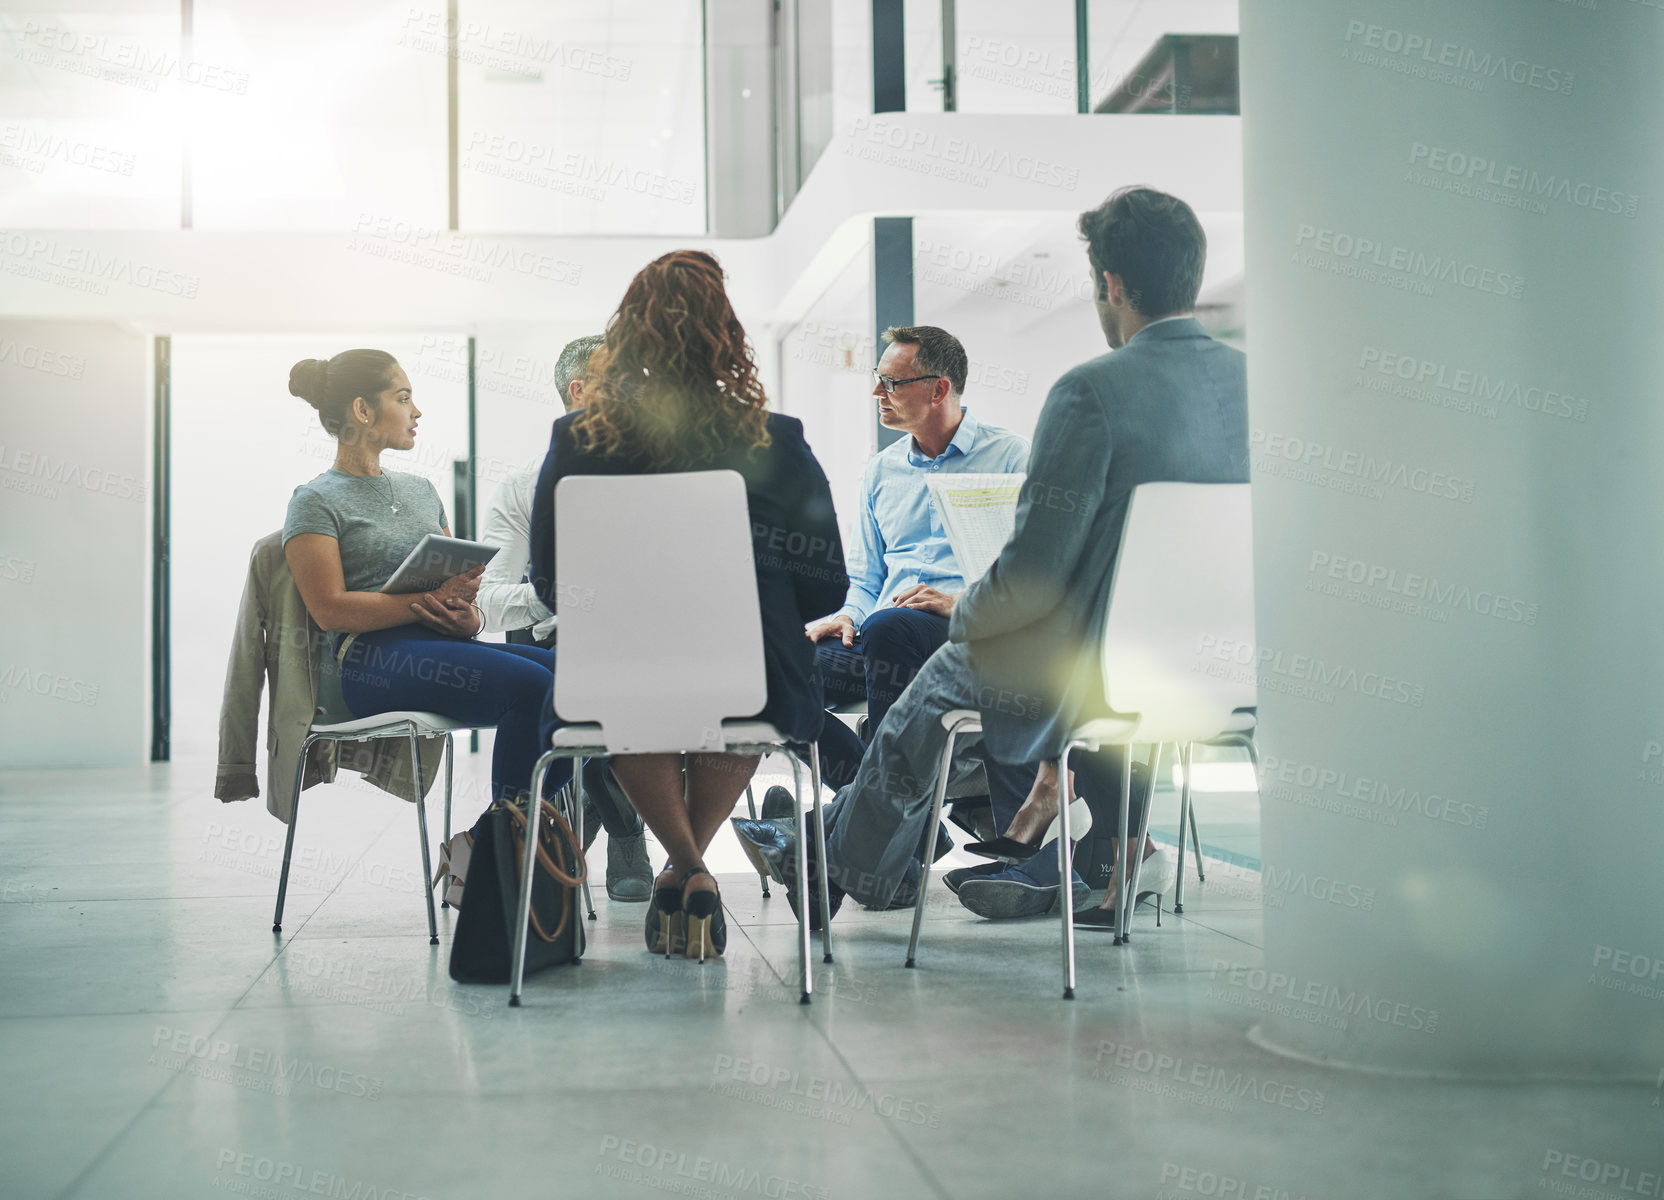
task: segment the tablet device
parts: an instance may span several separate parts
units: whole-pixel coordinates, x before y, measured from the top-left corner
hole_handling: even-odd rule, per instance
[[[388,581],[379,590],[384,593],[407,594],[430,591],[450,578],[487,562],[498,553],[498,547],[483,543],[428,533],[414,548]]]

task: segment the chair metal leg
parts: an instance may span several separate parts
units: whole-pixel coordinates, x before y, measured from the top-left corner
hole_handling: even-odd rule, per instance
[[[295,776],[287,834],[273,921],[272,933],[282,933],[282,918],[298,815],[298,807],[309,749],[314,739],[309,737],[304,740]]]
[[[576,844],[581,847],[584,843],[584,799],[581,779],[583,760],[574,757],[572,778],[569,784],[571,791],[571,808],[568,819],[573,828]],[[588,920],[597,920],[586,870],[586,876],[581,886],[583,900]],[[534,792],[533,805],[535,810],[539,794]]]
[[[1116,930],[1113,945],[1125,944],[1126,938],[1130,875],[1127,869],[1128,855],[1128,834],[1131,782],[1131,764],[1132,746],[1124,746],[1120,777],[1120,809],[1118,823],[1117,858],[1115,874],[1119,889],[1116,902]]]
[[[961,729],[975,723],[962,720],[949,729],[938,767],[936,781],[933,791],[932,807],[919,860],[919,874],[912,927],[904,967],[912,968],[916,967],[916,953],[926,907],[929,878],[936,834],[940,821],[953,760],[955,744]]]
[[[748,806],[749,818],[754,821],[758,819],[758,813],[752,784],[748,782],[746,786],[746,797]],[[769,875],[764,871],[759,871],[762,898],[767,899],[771,898]]]
[[[452,812],[454,761],[454,735],[447,733],[445,737],[444,757],[445,761],[445,783],[444,840],[448,843],[452,835]]]
[[[447,733],[444,739],[445,783],[445,797],[442,846],[447,847],[452,835],[452,815],[454,748],[454,735]],[[449,909],[448,899],[442,897],[440,908]],[[432,886],[437,886],[439,881],[436,877]]]
[[[1192,797],[1189,806],[1188,827],[1189,837],[1193,848],[1198,878],[1199,882],[1205,883],[1205,872],[1199,840],[1199,836],[1195,814],[1194,797]],[[1181,841],[1184,834],[1183,828],[1181,828]]]
[[[1192,799],[1191,795],[1192,777],[1193,743],[1185,742],[1178,746],[1182,774],[1181,795],[1180,799],[1177,874],[1173,912],[1178,914],[1183,912],[1183,894],[1187,823],[1190,819]],[[1196,856],[1199,867],[1200,854],[1198,849]]]
[[[823,962],[830,965],[834,961],[831,936],[831,913],[829,893],[829,875],[823,812],[821,796],[821,776],[818,744],[810,742],[810,761],[813,821],[820,874],[818,892],[819,908],[822,924]]]
[[[516,921],[511,973],[510,1006],[519,1007],[522,991],[531,902],[531,887],[536,869],[537,823],[540,813],[536,798],[541,796],[545,777],[556,756],[551,750],[539,757],[533,772],[528,834],[525,840],[524,857],[521,866],[520,884],[516,907]]]
[[[1129,851],[1127,842],[1122,843],[1123,860],[1127,866],[1129,904],[1127,910],[1127,922],[1123,925],[1122,938],[1123,942],[1130,938],[1130,921],[1132,909],[1136,904],[1138,894],[1137,885],[1143,858],[1143,848],[1148,836],[1148,830],[1154,795],[1154,783],[1160,768],[1163,744],[1158,742],[1152,745],[1148,762],[1149,791],[1138,828]],[[1129,775],[1130,771],[1130,752],[1129,748]]]
[[[800,1005],[811,1003],[812,979],[809,957],[810,948],[808,870],[805,819],[801,798],[802,775],[800,762],[795,754],[787,753],[793,771],[795,823],[795,862],[797,874],[798,912],[798,942],[801,986]],[[824,876],[828,866],[823,860],[820,865]]]
[[[415,787],[415,799],[421,846],[423,880],[430,880],[433,876],[425,815],[424,783],[419,754],[419,741],[413,725],[408,734],[412,754],[413,776]],[[424,891],[430,935],[430,945],[438,945],[437,924],[432,889],[426,887]]]
[[[569,825],[574,825],[574,810],[581,801],[576,795],[573,785],[570,783],[557,793],[556,804],[566,816]],[[583,954],[587,946],[587,938],[581,923],[576,922],[573,965],[581,964]],[[574,767],[574,780],[581,767],[581,760],[574,759],[573,763]],[[585,870],[586,879],[583,885],[585,901],[588,897],[587,870]],[[582,847],[581,834],[579,834],[575,846]],[[595,920],[594,912],[590,912],[589,919]]]
[[[1062,962],[1064,981],[1063,999],[1068,1000],[1075,998],[1076,964],[1074,937],[1072,876],[1072,839],[1069,810],[1074,798],[1069,781],[1069,758],[1072,751],[1082,743],[1073,742],[1066,746],[1059,762],[1059,833],[1058,842],[1059,864],[1059,886],[1058,899],[1062,912]]]

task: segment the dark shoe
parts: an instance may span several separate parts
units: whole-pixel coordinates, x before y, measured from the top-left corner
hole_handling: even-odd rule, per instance
[[[880,906],[864,905],[869,911],[896,911],[913,909],[916,905],[917,895],[916,885],[904,881],[887,904]]]
[[[606,892],[611,899],[626,902],[643,902],[649,900],[652,890],[652,874],[647,854],[645,835],[640,833],[630,837],[609,837],[607,852]]]
[[[669,957],[680,952],[685,944],[685,924],[682,909],[682,887],[676,882],[673,870],[668,866],[654,882],[654,889],[646,920],[645,937],[647,947],[651,952]]]
[[[799,916],[797,890],[796,859],[789,822],[785,822],[789,832],[785,842],[786,851],[780,861],[781,873],[777,878],[785,888],[789,904],[795,916]],[[808,927],[812,932],[822,929],[818,891],[819,867],[811,838],[806,857],[809,872],[808,885],[810,912]],[[836,883],[828,880],[829,914],[834,917],[839,910],[846,894]]]
[[[601,829],[602,825],[598,811],[590,801],[586,792],[585,800],[582,806],[584,827],[583,848],[587,854]]]
[[[1058,835],[1060,820],[1056,816],[1035,842],[1021,842],[1004,836],[968,845],[966,849],[971,853],[1008,862],[1023,862],[1034,856],[1046,845],[1053,843]],[[1083,799],[1077,798],[1070,806],[1072,844],[1077,844],[1091,829],[1092,820],[1090,811]]]
[[[818,932],[821,928],[817,865],[811,855],[809,863],[809,880],[808,887],[810,910],[808,929]],[[786,890],[788,902],[795,916],[799,917],[795,862],[795,858],[788,860],[786,875],[782,882]],[[828,881],[829,915],[836,917],[846,894],[836,883]]]
[[[1002,862],[994,861],[951,870],[944,874],[943,879],[949,890],[957,895],[962,884],[968,879],[996,875],[1004,871],[1008,865]]]
[[[974,842],[967,845],[966,850],[970,853],[1007,863],[1023,862],[1032,857],[1041,850],[1041,845],[1021,842],[1004,836],[984,841]]]
[[[682,891],[681,902],[685,925],[685,957],[703,962],[708,956],[720,956],[725,949],[726,937],[725,920],[719,892],[714,888],[689,889],[688,884],[701,877],[716,880],[701,866],[690,873]]]
[[[731,823],[738,836],[741,847],[759,874],[766,875],[775,882],[784,883],[786,879],[784,865],[793,861],[795,853],[795,829],[791,819],[755,820],[732,818]]]
[[[1076,911],[1073,920],[1075,927],[1105,931],[1117,931],[1116,914],[1114,910],[1096,907]]]
[[[1056,885],[1037,882],[1013,865],[996,874],[971,878],[962,882],[957,893],[960,903],[977,915],[994,920],[1037,916],[1050,912],[1056,903],[1059,889]],[[1072,901],[1075,905],[1085,904],[1092,890],[1076,872],[1073,876]]]
[[[796,803],[792,792],[783,786],[775,785],[766,790],[761,811],[761,820],[768,821],[784,819],[791,820],[795,816]]]

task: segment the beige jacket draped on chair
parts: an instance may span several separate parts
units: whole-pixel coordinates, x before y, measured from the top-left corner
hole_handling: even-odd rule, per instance
[[[284,556],[280,530],[258,540],[252,550],[226,674],[220,718],[215,796],[226,803],[259,796],[256,756],[261,691],[267,689],[267,809],[285,823],[289,822],[300,750],[314,719],[348,720],[338,701],[321,706],[319,648],[329,636],[317,628],[306,610]],[[416,798],[408,739],[402,736],[347,743],[314,742],[308,752],[302,787],[333,781],[340,768],[360,773],[373,785],[413,803]],[[421,772],[427,791],[436,781],[444,739],[430,736],[421,742]]]

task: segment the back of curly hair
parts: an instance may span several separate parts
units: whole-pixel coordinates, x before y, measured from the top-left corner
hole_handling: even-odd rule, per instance
[[[572,431],[579,450],[604,456],[640,455],[651,470],[666,470],[707,460],[735,447],[764,448],[770,443],[767,429],[768,401],[758,376],[752,350],[725,292],[722,269],[715,258],[704,251],[682,250],[655,259],[636,275],[608,324],[596,373],[585,382],[584,407],[573,420]]]

